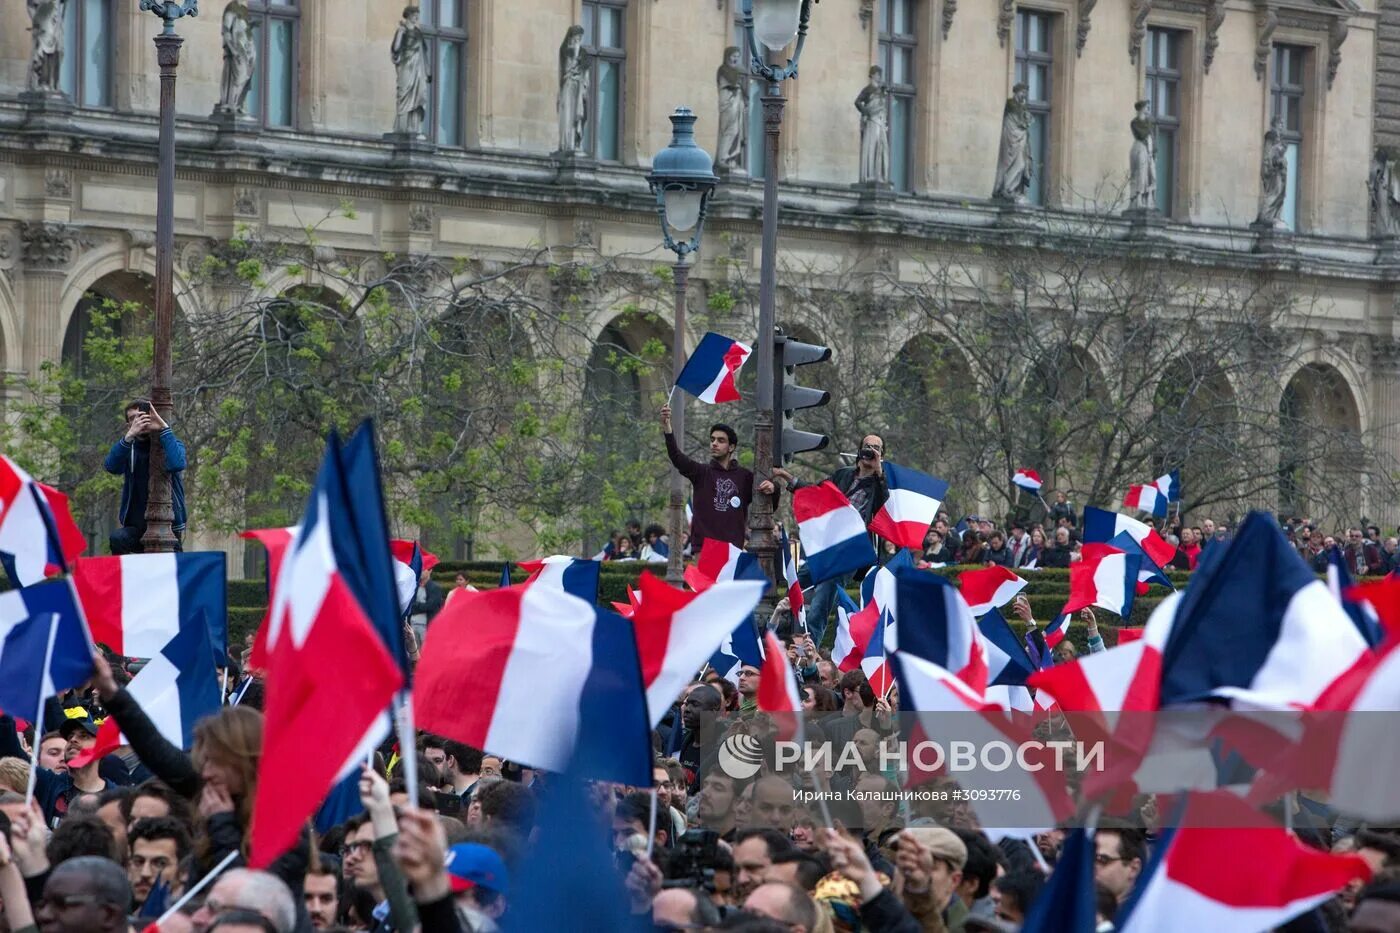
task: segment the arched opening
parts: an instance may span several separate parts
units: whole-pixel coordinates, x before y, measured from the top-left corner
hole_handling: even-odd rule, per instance
[[[936,475],[950,482],[953,495],[971,496],[975,485],[975,458],[967,447],[968,433],[956,429],[955,422],[978,421],[979,399],[975,378],[964,355],[947,340],[922,333],[907,341],[891,362],[881,391],[887,459]]]
[[[1026,427],[1026,453],[1032,465],[1039,464],[1047,496],[1051,488],[1073,494],[1084,493],[1092,479],[1105,436],[1105,421],[1111,414],[1106,384],[1098,364],[1085,349],[1068,344],[1058,344],[1036,363],[1019,405]]]
[[[122,482],[103,470],[103,461],[112,446],[124,433],[124,408],[133,398],[150,393],[154,282],[142,273],[122,271],[101,277],[83,296],[69,316],[61,352],[61,362],[56,387],[64,427],[54,435],[63,466],[58,482],[71,496],[74,516],[88,539],[88,554],[104,553],[108,547],[108,537],[117,524]],[[177,312],[174,338],[177,344],[183,333],[181,317]],[[177,387],[180,373],[176,366]]]
[[[1279,404],[1279,468],[1278,477],[1280,510],[1284,515],[1310,518],[1327,528],[1355,522],[1361,518],[1362,496],[1362,467],[1366,453],[1361,442],[1361,421],[1357,402],[1344,376],[1334,366],[1314,362],[1303,367],[1287,382]]]
[[[1182,357],[1167,366],[1154,392],[1153,437],[1157,446],[1153,456],[1151,476],[1160,476],[1174,469],[1180,470],[1182,487],[1188,501],[1205,504],[1235,498],[1257,474],[1256,458],[1244,446],[1246,434],[1234,389],[1224,372],[1211,361]]]

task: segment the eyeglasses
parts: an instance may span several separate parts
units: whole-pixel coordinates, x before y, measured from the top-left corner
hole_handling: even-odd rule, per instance
[[[1127,861],[1123,856],[1115,857],[1104,854],[1096,854],[1095,859],[1095,863],[1100,866],[1106,866],[1115,862]]]
[[[369,854],[372,850],[373,844],[368,841],[359,841],[344,843],[338,852],[343,860],[354,854]]]

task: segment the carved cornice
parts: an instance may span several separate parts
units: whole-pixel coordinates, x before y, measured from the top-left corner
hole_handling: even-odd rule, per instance
[[[1264,80],[1272,50],[1272,38],[1279,24],[1278,10],[1266,4],[1261,4],[1256,13],[1257,38],[1254,56],[1254,68],[1257,80]]]
[[[1079,0],[1077,18],[1076,55],[1081,57],[1091,28],[1091,14],[1097,4],[1098,0]]]
[[[1351,0],[1321,0],[1305,8],[1282,4],[1277,0],[1256,0],[1257,39],[1254,58],[1256,77],[1261,81],[1267,75],[1274,35],[1279,26],[1287,28],[1326,33],[1328,54],[1326,73],[1328,90],[1332,87],[1341,62],[1341,50],[1349,31],[1349,18],[1361,11]]]
[[[1331,89],[1341,62],[1341,48],[1347,37],[1349,30],[1348,20],[1342,15],[1333,19],[1329,25],[1328,38],[1327,88]]]
[[[949,34],[958,6],[958,0],[944,0],[942,10],[942,37],[946,40]]]
[[[1010,35],[1015,13],[1015,0],[1000,0],[1000,4],[996,29],[1000,46],[1004,48]]]
[[[1205,73],[1209,74],[1217,50],[1219,46],[1219,30],[1226,18],[1226,0],[1210,0],[1206,14],[1205,41],[1203,53],[1203,69]]]
[[[874,16],[874,0],[860,0],[859,15],[863,32],[868,29]]]

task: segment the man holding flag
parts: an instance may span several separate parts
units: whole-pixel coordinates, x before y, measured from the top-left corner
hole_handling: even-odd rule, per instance
[[[830,476],[830,480],[860,514],[868,529],[872,520],[889,498],[883,467],[883,440],[878,434],[868,434],[862,437],[855,465],[841,467]],[[820,645],[835,601],[837,587],[843,587],[850,577],[842,577],[821,582],[813,588],[807,607],[807,625],[815,642]],[[786,481],[791,489],[798,489],[803,484],[784,468],[774,467],[773,475]]]
[[[709,437],[711,460],[703,464],[689,458],[681,451],[672,431],[670,404],[662,407],[660,414],[668,456],[679,472],[692,483],[693,491],[693,515],[691,527],[691,550],[698,555],[705,540],[713,538],[744,548],[747,538],[747,512],[755,490],[754,473],[738,464],[736,458],[738,434],[729,424],[717,423],[710,428]],[[773,496],[776,491],[772,479],[764,479],[757,484],[757,492]]]

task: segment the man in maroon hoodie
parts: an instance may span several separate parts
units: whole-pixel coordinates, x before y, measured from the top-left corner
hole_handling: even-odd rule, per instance
[[[754,474],[736,462],[737,435],[732,427],[721,423],[713,425],[709,432],[711,461],[703,464],[687,457],[679,448],[672,431],[671,409],[668,404],[661,409],[661,421],[669,458],[681,474],[691,482],[693,489],[691,539],[692,553],[698,555],[705,538],[727,541],[743,549],[747,536],[747,512],[754,493]],[[764,480],[756,486],[760,494],[774,495],[775,487],[771,480]]]

